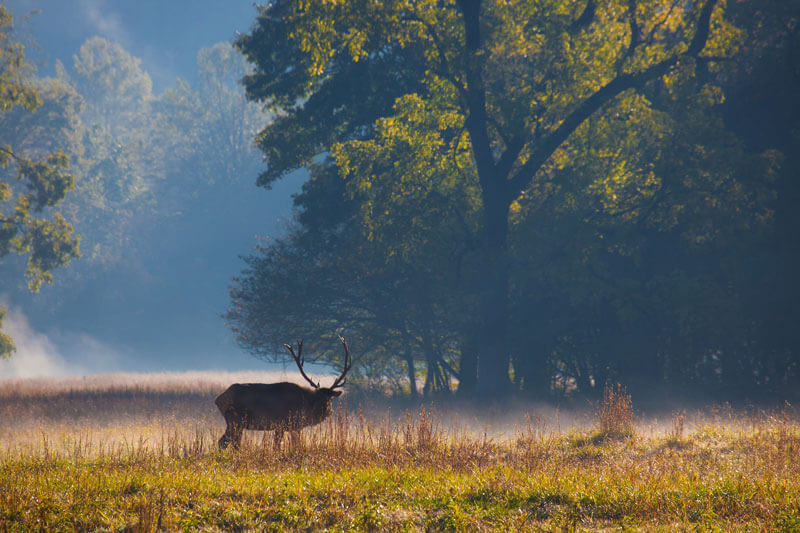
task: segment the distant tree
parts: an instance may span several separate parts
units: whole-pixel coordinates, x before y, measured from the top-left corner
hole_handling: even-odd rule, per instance
[[[170,301],[178,310],[190,306],[183,318],[187,323],[213,311],[193,304],[206,297],[189,282],[187,275],[225,277],[221,264],[235,261],[230,232],[253,223],[251,215],[256,208],[248,189],[261,165],[261,154],[253,145],[253,137],[270,117],[259,105],[246,99],[239,81],[247,72],[245,59],[227,42],[198,52],[198,80],[191,84],[180,81],[162,94],[153,94],[150,79],[140,62],[120,45],[97,37],[84,42],[71,64],[56,63],[54,78],[35,77],[32,70],[26,79],[42,101],[34,114],[19,106],[0,116],[2,143],[13,146],[17,152],[33,158],[62,150],[69,158],[73,189],[58,206],[65,220],[81,235],[82,260],[58,276],[46,299],[29,293],[21,284],[3,284],[3,292],[33,320],[42,323],[64,313],[64,306],[70,305],[68,320],[78,321],[104,305],[121,311],[109,321],[130,320],[142,300],[160,297]],[[2,266],[2,280],[24,279],[22,261],[8,260]]]
[[[198,79],[194,86],[180,79],[174,88],[168,90],[154,102],[162,132],[158,140],[169,147],[165,155],[170,166],[171,182],[167,185],[176,187],[176,193],[180,194],[187,178],[201,182],[205,188],[219,184],[252,180],[252,176],[258,172],[261,158],[253,143],[253,137],[269,120],[269,115],[256,104],[247,100],[239,81],[248,73],[246,61],[229,43],[219,43],[210,48],[201,49],[198,53]],[[229,191],[230,187],[217,190],[216,195]]]
[[[247,100],[239,80],[246,74],[246,60],[228,43],[219,43],[213,47],[201,49],[197,55],[198,78],[193,84],[179,79],[176,85],[162,94],[152,103],[158,128],[152,135],[164,152],[165,178],[157,190],[158,219],[169,224],[168,232],[156,232],[148,253],[159,253],[165,250],[176,255],[175,261],[184,261],[187,269],[197,260],[208,263],[216,253],[222,261],[230,260],[230,228],[252,223],[255,216],[267,219],[270,215],[265,211],[258,212],[247,189],[251,186],[261,166],[261,156],[253,143],[253,136],[269,121],[269,115],[256,104]]]
[[[134,57],[118,43],[111,42],[101,37],[93,37],[84,42],[77,55],[73,56],[76,87],[84,100],[92,104],[84,110],[84,122],[90,125],[100,124],[109,129],[112,135],[119,136],[130,130],[130,126],[139,120],[152,98],[152,83],[148,74],[142,70],[140,60]]]
[[[74,225],[82,231],[86,259],[86,278],[122,265],[141,267],[142,261],[162,252],[161,232],[154,231],[160,223],[182,228],[185,235],[202,235],[204,226],[219,228],[219,224],[210,219],[209,214],[221,212],[221,203],[234,202],[238,193],[229,184],[251,180],[258,168],[260,157],[252,142],[253,135],[267,122],[267,115],[255,104],[246,100],[237,80],[246,74],[244,59],[225,42],[198,53],[198,83],[191,85],[182,80],[159,96],[152,94],[150,77],[141,67],[141,63],[120,45],[95,36],[86,41],[75,56],[72,69],[57,64],[57,78],[48,82],[74,94],[77,101],[75,109],[77,145],[63,148],[72,156],[76,190],[65,209]],[[39,138],[46,138],[48,133],[39,131]]]
[[[66,172],[69,162],[67,155],[60,150],[49,153],[19,144],[12,144],[9,137],[19,133],[15,128],[9,127],[13,120],[8,120],[11,113],[33,114],[43,104],[37,87],[26,80],[30,67],[25,61],[23,46],[15,41],[11,33],[12,17],[5,7],[0,6],[0,117],[0,129],[4,137],[0,142],[0,168],[3,178],[0,186],[0,243],[0,259],[12,252],[27,257],[27,266],[25,273],[30,291],[38,291],[42,284],[52,280],[51,270],[69,264],[71,260],[79,257],[79,236],[73,234],[73,228],[60,213],[51,211],[52,207],[59,203],[74,186],[73,176]],[[0,331],[0,357],[7,358],[16,350],[11,338]],[[0,326],[7,310],[0,308]]]
[[[91,277],[90,272],[102,265],[120,264],[122,253],[131,250],[131,220],[134,215],[143,215],[142,222],[153,212],[153,187],[164,176],[158,146],[150,129],[154,125],[149,112],[149,79],[138,67],[137,61],[117,46],[95,37],[81,47],[81,59],[76,58],[76,76],[72,76],[61,62],[56,63],[55,78],[30,78],[30,86],[35,86],[42,102],[35,113],[10,112],[4,119],[5,128],[13,144],[33,153],[61,150],[68,156],[75,190],[60,205],[60,210],[71,225],[81,233],[85,260],[67,274],[73,286],[77,279]],[[127,90],[127,97],[110,86],[115,84],[139,87],[136,91]],[[125,80],[128,75],[140,81]]]
[[[42,102],[36,113],[9,112],[3,119],[4,132],[11,143],[27,150],[50,151],[61,150],[69,156],[75,190],[59,205],[62,215],[82,236],[83,261],[61,277],[61,281],[46,302],[49,310],[82,292],[87,283],[102,282],[114,285],[114,273],[124,269],[127,275],[146,277],[158,258],[167,251],[186,264],[175,264],[175,273],[191,268],[198,251],[208,252],[209,241],[218,247],[225,244],[231,219],[220,222],[225,212],[233,212],[246,186],[258,171],[261,158],[251,139],[269,118],[256,104],[248,101],[238,80],[246,73],[245,60],[227,42],[198,52],[198,82],[192,85],[179,80],[174,87],[157,96],[152,93],[150,79],[138,60],[119,45],[98,37],[85,41],[71,66],[56,64],[55,78],[30,80],[35,84]]]

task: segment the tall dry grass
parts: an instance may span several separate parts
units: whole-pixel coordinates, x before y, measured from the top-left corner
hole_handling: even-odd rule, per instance
[[[269,434],[248,431],[240,451],[218,451],[215,444],[225,427],[212,399],[227,385],[193,379],[180,385],[139,385],[130,379],[122,383],[65,384],[17,383],[14,389],[0,389],[0,530],[79,530],[127,528],[140,531],[173,530],[317,529],[410,530],[539,529],[625,527],[702,527],[789,530],[800,523],[800,425],[790,405],[778,410],[738,412],[725,406],[667,416],[663,422],[639,414],[635,424],[630,397],[619,387],[605,398],[598,411],[577,415],[538,406],[493,406],[467,411],[455,405],[403,406],[354,396],[338,402],[330,419],[304,431],[296,442],[288,438],[276,449]],[[592,439],[597,431],[616,431],[617,439]]]
[[[605,384],[603,392],[603,396],[598,409],[597,416],[599,423],[599,431],[602,436],[621,437],[630,436],[634,430],[634,414],[633,405],[631,397],[626,390],[621,384],[617,383],[616,387]]]

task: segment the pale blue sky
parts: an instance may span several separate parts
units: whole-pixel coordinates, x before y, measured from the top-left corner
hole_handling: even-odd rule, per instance
[[[193,75],[197,51],[221,41],[231,41],[238,32],[246,32],[255,20],[256,10],[251,0],[20,0],[2,0],[15,16],[22,30],[29,29],[41,48],[40,53],[34,54],[37,59],[44,60],[43,71],[48,73],[57,59],[69,65],[73,55],[87,38],[97,35],[120,44],[133,55],[141,59],[144,67],[153,80],[155,92],[160,92],[172,85],[177,76],[188,78]],[[39,12],[27,17],[33,11]]]

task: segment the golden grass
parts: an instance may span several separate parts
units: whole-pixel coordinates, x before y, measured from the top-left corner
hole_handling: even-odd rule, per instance
[[[607,384],[604,386],[603,397],[598,410],[597,416],[600,425],[599,430],[601,436],[618,437],[630,436],[633,432],[634,428],[634,416],[632,400],[630,396],[622,385],[617,383],[616,387]]]
[[[674,414],[670,425],[643,419],[625,435],[610,439],[593,439],[603,428],[599,417],[583,427],[559,427],[566,415],[536,407],[514,410],[498,423],[503,406],[468,412],[451,406],[392,409],[374,400],[346,408],[340,403],[329,421],[304,431],[298,443],[287,439],[277,451],[259,432],[248,432],[240,452],[216,450],[216,440],[225,428],[212,400],[225,387],[196,380],[191,385],[142,388],[131,382],[105,387],[53,387],[0,389],[0,531],[177,530],[539,530],[633,528],[645,530],[701,529],[797,531],[800,524],[800,425],[791,410],[742,412],[716,408],[693,414]]]

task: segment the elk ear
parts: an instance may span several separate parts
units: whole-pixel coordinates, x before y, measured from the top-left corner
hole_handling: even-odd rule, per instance
[[[330,393],[332,397],[337,397],[341,395],[343,391],[341,390],[331,390]]]

